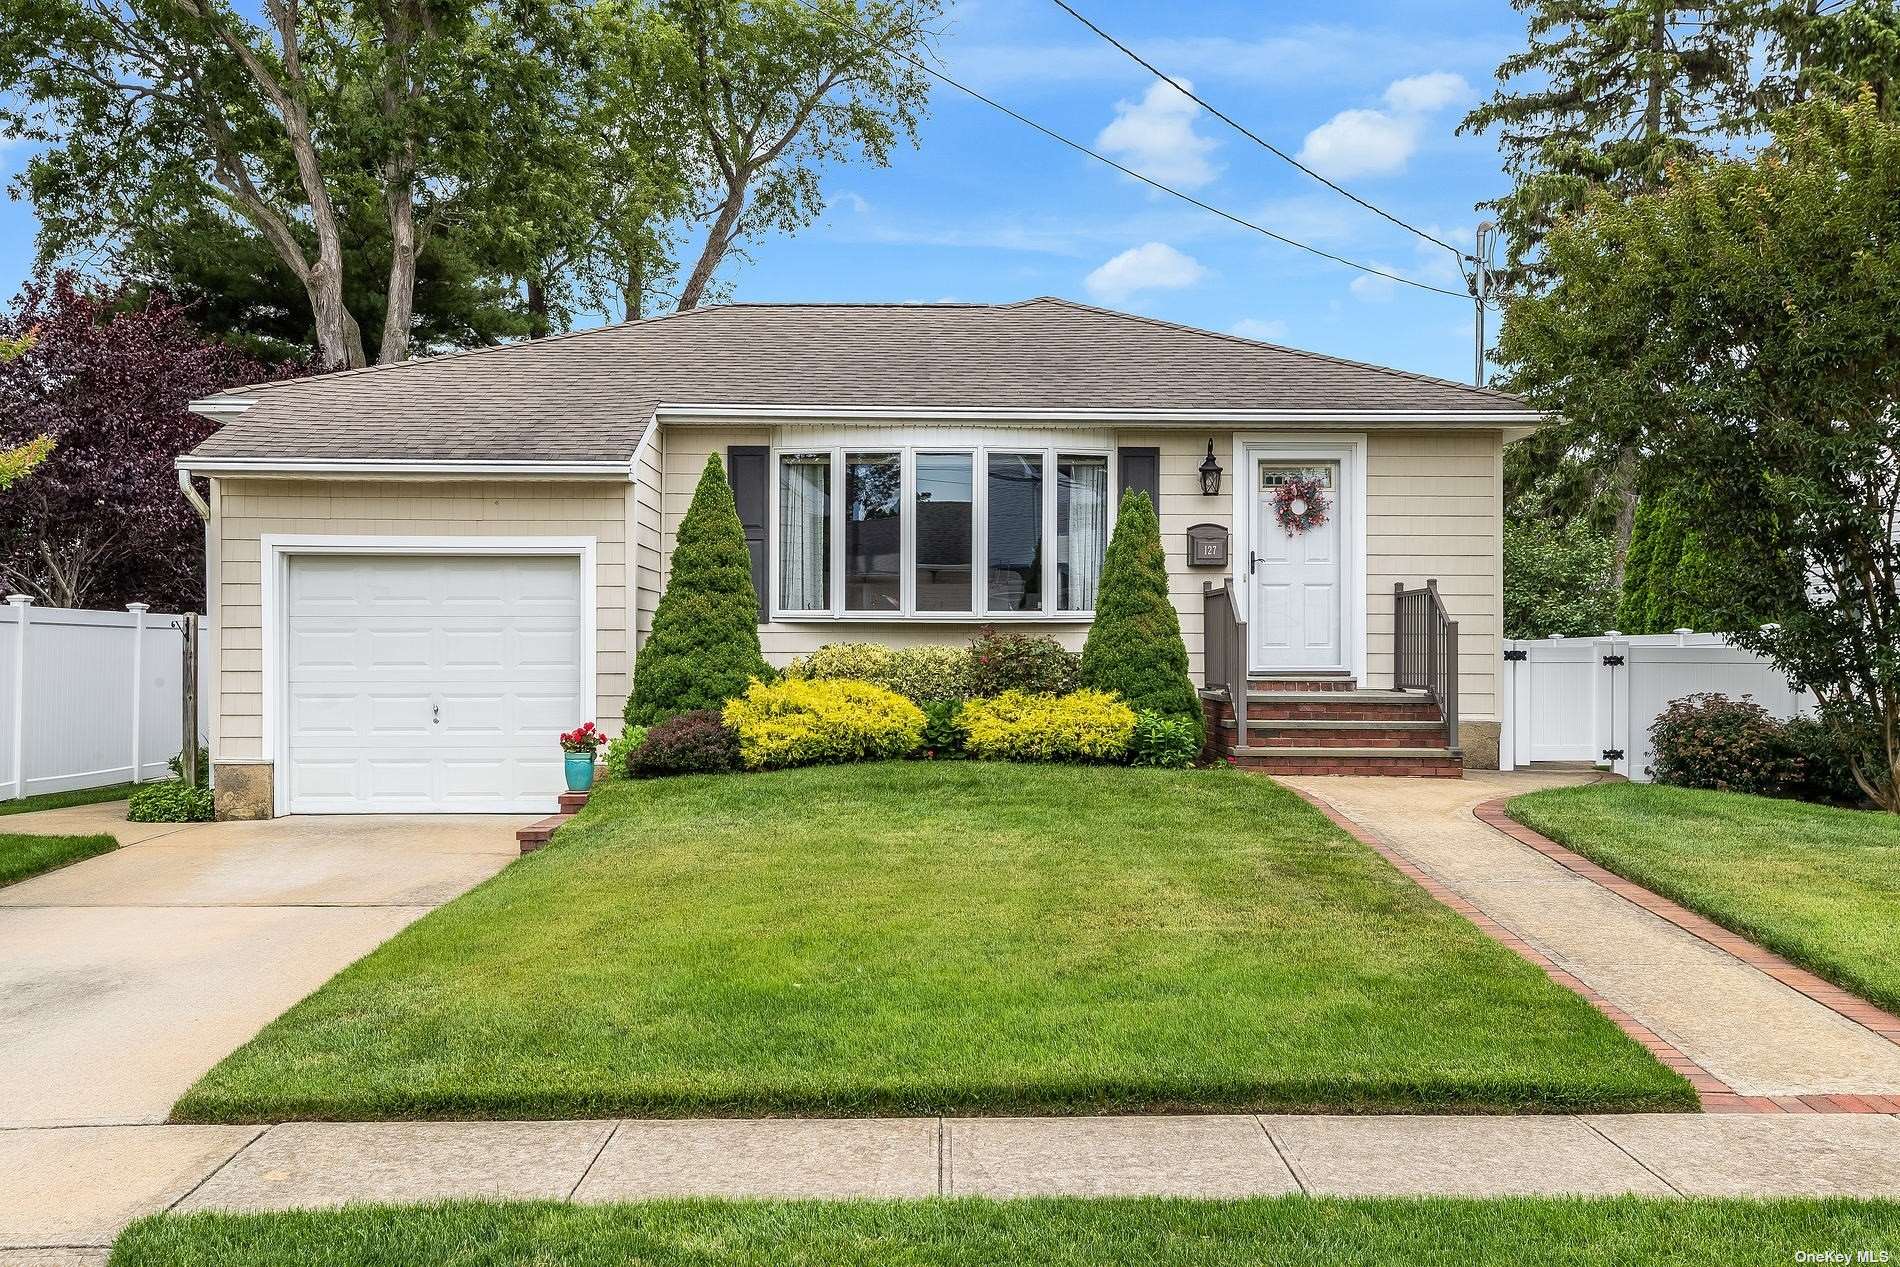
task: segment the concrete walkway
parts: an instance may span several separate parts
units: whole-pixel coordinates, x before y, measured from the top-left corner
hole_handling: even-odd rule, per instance
[[[1657,1196],[1852,1195],[1900,1197],[1900,1117],[1844,1114],[1801,1116],[1662,1115],[1469,1117],[1200,1116],[1021,1119],[719,1120],[286,1124],[270,1127],[144,1126],[0,1130],[0,1264],[24,1263],[24,1253],[103,1246],[131,1219],[163,1209],[262,1211],[352,1203],[521,1198],[607,1202],[674,1196],[873,1198],[1171,1195],[1223,1198],[1273,1194],[1370,1195],[1644,1194]]]
[[[1494,798],[1588,780],[1590,775],[1474,772],[1457,781],[1287,777],[1281,782],[1318,797],[1667,1042],[1744,1097],[1900,1094],[1900,1046],[1741,959],[1475,819],[1472,808]]]
[[[174,1101],[211,1066],[345,966],[424,913],[493,874],[518,854],[513,834],[525,817],[299,818],[250,823],[129,824],[120,802],[5,817],[5,830],[33,834],[114,834],[122,849],[0,890],[0,1066],[7,1080],[0,1098],[0,1127],[162,1123]]]

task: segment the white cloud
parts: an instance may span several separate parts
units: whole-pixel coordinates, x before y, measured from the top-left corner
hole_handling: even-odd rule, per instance
[[[1399,79],[1389,86],[1384,95],[1385,103],[1396,112],[1412,114],[1435,112],[1467,98],[1471,92],[1470,84],[1459,74],[1441,71]]]
[[[1334,179],[1395,173],[1403,169],[1416,150],[1429,116],[1470,94],[1470,87],[1463,77],[1451,72],[1434,72],[1395,80],[1384,92],[1385,109],[1351,109],[1340,112],[1307,134],[1298,158],[1305,164]]]
[[[1095,145],[1141,173],[1164,183],[1191,189],[1211,183],[1219,169],[1208,160],[1217,142],[1194,132],[1193,126],[1201,108],[1169,83],[1157,79],[1138,102],[1119,101],[1115,104],[1116,118],[1100,131]],[[1193,85],[1184,80],[1180,81],[1191,90]]]
[[[1208,276],[1208,271],[1193,258],[1164,243],[1150,242],[1117,254],[1087,275],[1083,283],[1093,297],[1111,303],[1123,302],[1138,292],[1156,289],[1180,289],[1192,286]]]
[[[1399,117],[1377,110],[1355,109],[1340,112],[1308,134],[1298,155],[1301,162],[1334,179],[1397,172],[1403,168],[1417,148],[1419,129],[1417,118]]]
[[[1249,317],[1239,320],[1229,327],[1229,332],[1244,338],[1273,343],[1283,342],[1288,334],[1288,325],[1284,320],[1274,319],[1262,319]]]

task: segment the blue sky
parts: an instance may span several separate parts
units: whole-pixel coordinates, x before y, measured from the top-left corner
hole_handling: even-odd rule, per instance
[[[827,214],[803,233],[755,245],[750,262],[728,270],[738,300],[1010,301],[1047,293],[1460,380],[1471,375],[1471,303],[1383,281],[1281,246],[1144,187],[940,85],[916,150],[900,150],[888,168],[842,167],[826,175]],[[1452,243],[1468,244],[1478,218],[1473,204],[1506,188],[1493,137],[1454,137],[1461,113],[1490,89],[1496,63],[1523,42],[1523,23],[1504,0],[1252,4],[1075,0],[1076,7],[1259,134],[1365,197]],[[965,0],[947,10],[939,51],[946,71],[1046,124],[1220,207],[1336,253],[1452,289],[1462,289],[1450,256],[1344,200],[1184,101],[1046,0]],[[0,201],[0,292],[11,293],[30,268],[34,220],[26,204]],[[19,145],[0,147],[0,164],[10,176],[25,158]]]

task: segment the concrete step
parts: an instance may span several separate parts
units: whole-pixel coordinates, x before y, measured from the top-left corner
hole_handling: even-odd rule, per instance
[[[1308,747],[1240,748],[1231,746],[1226,749],[1227,761],[1238,768],[1266,773],[1316,775],[1364,775],[1398,777],[1463,777],[1463,756],[1446,748],[1350,747]]]

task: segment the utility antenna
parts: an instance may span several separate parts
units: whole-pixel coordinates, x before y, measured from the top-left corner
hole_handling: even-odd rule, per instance
[[[1487,220],[1477,226],[1474,254],[1464,258],[1470,267],[1466,274],[1467,287],[1474,299],[1475,313],[1474,386],[1484,386],[1486,308],[1496,279],[1495,258],[1497,228],[1494,222]]]

